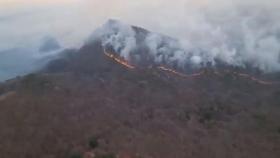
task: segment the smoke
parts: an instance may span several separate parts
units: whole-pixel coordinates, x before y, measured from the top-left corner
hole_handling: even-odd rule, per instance
[[[243,67],[248,64],[267,72],[276,71],[280,71],[280,65],[279,61],[280,57],[280,35],[279,37],[280,30],[279,15],[279,11],[259,6],[237,6],[221,9],[223,10],[215,10],[209,9],[194,11],[193,15],[186,20],[182,22],[183,28],[179,31],[183,34],[177,36],[183,48],[181,48],[186,56],[190,55],[192,59],[197,59],[195,63],[204,64],[210,62],[213,66],[217,60],[231,65]]]
[[[151,33],[145,37],[145,45],[149,50],[149,55],[152,55],[155,63],[165,63],[183,68],[190,63],[195,67],[205,66],[210,64],[215,66],[217,62],[242,67],[250,66],[261,70],[265,72],[274,72],[280,70],[280,23],[278,19],[280,18],[280,13],[275,7],[264,5],[264,3],[258,2],[254,3],[248,2],[245,4],[234,2],[232,6],[221,4],[218,6],[207,5],[203,7],[194,6],[189,10],[181,11],[189,7],[185,7],[176,6],[178,10],[165,10],[164,6],[160,5],[152,9],[157,9],[158,13],[164,17],[157,17],[158,26],[147,26],[147,28],[158,28],[156,29],[151,29],[161,33]],[[116,21],[112,26],[112,21],[102,26],[103,30],[97,30],[103,34],[103,43],[112,45],[117,52],[121,52],[120,55],[129,60],[137,47],[135,43],[137,36],[134,30],[128,25]],[[178,40],[168,40],[163,34],[176,38]],[[158,9],[159,6],[163,9]],[[139,18],[135,17],[136,21]]]
[[[2,9],[1,0],[0,5],[0,82],[17,76],[26,74],[37,70],[41,68],[50,60],[55,57],[57,53],[61,51],[63,48],[80,46],[83,42],[82,38],[79,38],[82,33],[76,33],[72,30],[70,19],[68,16],[72,13],[63,7],[53,7],[49,6],[45,7],[35,7],[31,5],[27,7],[18,6],[6,9],[4,5]],[[53,42],[56,41],[56,47],[51,48],[50,42]]]
[[[122,56],[128,59],[136,55],[133,50],[138,48],[135,32],[128,24],[139,26],[157,33],[148,35],[145,39],[146,46],[150,49],[148,55],[152,56],[155,63],[163,62],[183,67],[187,64],[191,64],[196,67],[200,67],[210,63],[214,65],[221,61],[231,65],[244,67],[248,65],[258,68],[266,72],[280,71],[279,59],[280,43],[280,2],[277,0],[268,0],[270,1],[259,0],[176,0],[176,2],[168,0],[94,0],[44,0],[40,1],[30,0],[25,1],[17,0],[8,1],[0,1],[0,63],[0,72],[3,74],[12,68],[23,67],[15,62],[10,66],[2,66],[6,57],[3,55],[6,50],[22,50],[21,53],[10,53],[9,59],[20,59],[22,58],[33,59],[29,62],[25,62],[28,67],[36,67],[36,64],[27,64],[33,63],[34,56],[40,56],[38,50],[41,44],[41,39],[47,36],[55,38],[60,44],[62,48],[75,47],[81,47],[90,34],[103,23],[109,19],[117,19],[123,22],[122,26],[114,26],[113,32],[108,28],[104,28],[103,33],[108,35],[103,37],[104,45],[113,44],[115,50],[119,50]],[[166,39],[162,39],[162,35],[166,35],[174,38],[171,43],[166,43]]]
[[[112,46],[115,51],[119,52],[121,56],[129,60],[130,54],[135,47],[136,49],[136,37],[135,39],[136,34],[132,28],[131,26],[118,22],[111,20],[109,20],[104,26],[100,28],[95,31],[92,36],[95,38],[100,39],[101,37],[103,47]]]
[[[56,48],[49,45],[49,41],[45,41],[43,38],[41,42],[42,43],[38,42],[39,44],[32,47],[18,47],[11,49],[4,50],[0,50],[0,81],[6,80],[14,77],[27,74],[31,72],[36,71],[43,67],[47,62],[56,58],[58,53],[63,50],[57,47]],[[49,36],[48,39],[50,39]],[[41,48],[46,48],[44,49]]]

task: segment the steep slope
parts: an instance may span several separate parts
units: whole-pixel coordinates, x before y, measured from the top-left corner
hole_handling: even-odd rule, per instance
[[[61,58],[55,60],[49,63],[45,69],[40,72],[8,81],[0,85],[0,157],[15,158],[19,157],[28,158],[38,157],[47,158],[53,157],[62,158],[72,158],[84,155],[91,158],[96,157],[144,158],[153,157],[169,158],[174,157],[183,158],[187,157],[198,158],[250,157],[259,158],[267,157],[276,158],[280,157],[280,105],[280,89],[278,84],[265,84],[234,74],[235,70],[240,73],[245,70],[225,69],[202,68],[192,72],[186,73],[167,64],[150,64],[149,59],[145,60],[129,61],[110,45],[104,45],[101,40],[93,40],[78,50],[67,50],[61,54]],[[134,29],[142,34],[139,39],[145,36],[146,31],[140,28],[134,27]],[[121,64],[123,61],[134,68]]]

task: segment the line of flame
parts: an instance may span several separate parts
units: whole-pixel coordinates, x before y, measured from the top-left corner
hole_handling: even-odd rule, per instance
[[[109,53],[104,50],[104,54],[108,57],[112,59],[118,63],[130,69],[134,69],[136,67],[130,64],[126,61],[123,59],[121,59],[113,54]]]
[[[178,72],[173,69],[162,66],[159,66],[158,69],[171,73],[184,78],[188,78],[197,77],[202,75],[206,72],[204,71],[203,71],[193,74],[189,75],[182,73]],[[116,55],[109,53],[104,49],[104,54],[108,57],[112,59],[118,63],[130,69],[134,69],[137,68],[124,59],[122,59]],[[262,80],[248,74],[235,72],[233,73],[241,77],[246,78],[247,78],[260,84],[267,85],[273,85],[278,84],[280,83],[266,81]],[[220,72],[216,71],[213,72],[217,75],[223,75]]]
[[[265,85],[275,85],[280,83],[276,82],[271,82],[262,80],[248,74],[235,72],[233,73],[241,77],[250,79],[251,80],[260,84]],[[164,71],[166,71],[177,75],[185,78],[197,77],[202,75],[206,72],[204,71],[202,71],[194,74],[188,75],[181,73],[169,68],[163,67],[165,66],[162,66],[158,67],[158,68]],[[218,75],[222,75],[222,74],[216,71],[214,73]]]
[[[204,71],[201,71],[201,72],[189,75],[181,73],[169,68],[163,67],[165,66],[159,66],[158,68],[161,70],[169,72],[177,75],[181,77],[188,78],[192,77],[196,77],[200,76],[204,74]]]
[[[278,82],[271,82],[262,80],[255,77],[251,75],[243,73],[234,72],[232,73],[240,77],[249,79],[257,83],[264,85],[275,85],[280,83]],[[213,72],[217,75],[221,76],[223,75],[219,72],[217,71]],[[227,72],[229,72],[228,70]]]

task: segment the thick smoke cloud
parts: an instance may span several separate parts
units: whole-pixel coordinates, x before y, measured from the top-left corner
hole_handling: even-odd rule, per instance
[[[280,22],[276,19],[280,18],[279,13],[274,7],[255,5],[243,5],[227,6],[223,5],[227,8],[219,9],[209,7],[203,8],[205,10],[195,9],[190,11],[184,16],[185,20],[177,18],[176,24],[171,23],[174,21],[165,20],[159,24],[165,24],[169,27],[174,29],[174,32],[164,26],[159,30],[161,31],[166,29],[166,33],[179,40],[175,42],[171,40],[167,42],[162,35],[156,33],[152,33],[146,37],[145,43],[149,48],[150,54],[153,55],[155,63],[174,63],[183,68],[187,64],[192,64],[197,67],[203,66],[211,64],[214,65],[218,62],[225,63],[234,66],[244,67],[248,66],[257,68],[266,72],[280,71]],[[136,47],[135,43],[136,39],[135,34],[130,26],[120,23],[116,24],[106,23],[99,32],[103,33],[103,41],[107,46],[109,42],[117,51],[121,52],[121,56],[129,59]]]
[[[23,50],[24,53],[15,53],[9,57],[16,59],[18,54],[27,59],[31,59],[26,65],[37,61],[32,56],[39,56],[38,48],[42,44],[41,39],[47,36],[55,38],[60,44],[62,48],[71,47],[80,47],[91,33],[103,23],[111,18],[120,20],[125,23],[143,27],[143,28],[178,39],[179,43],[174,43],[164,48],[160,45],[161,41],[157,34],[150,35],[146,40],[149,47],[155,58],[155,62],[160,62],[164,60],[176,61],[178,65],[183,66],[187,63],[191,63],[195,66],[201,66],[208,62],[215,65],[218,59],[231,65],[244,66],[250,64],[267,72],[280,71],[279,61],[280,21],[280,2],[277,0],[241,0],[176,0],[176,2],[168,0],[87,0],[44,0],[40,1],[30,0],[25,1],[17,0],[5,1],[0,1],[0,60],[3,66],[6,56],[1,55],[8,50]],[[122,48],[116,45],[116,49],[121,49],[122,56],[129,58],[129,53],[135,48],[135,42],[133,38],[133,33],[129,28],[125,28],[120,31],[125,35],[123,41],[126,45]],[[5,67],[21,67],[15,63],[0,67],[0,71],[3,75],[8,69]],[[171,49],[174,50],[170,58],[166,57],[163,52]],[[105,43],[116,41],[120,35],[108,39]]]
[[[107,23],[100,28],[95,31],[92,36],[94,41],[94,38],[99,39],[101,38],[103,47],[109,46],[107,45],[113,46],[113,49],[120,53],[121,56],[129,60],[130,54],[135,47],[136,49],[136,37],[135,39],[136,34],[134,30],[133,30],[131,26],[118,22],[112,21],[114,20],[109,20]]]

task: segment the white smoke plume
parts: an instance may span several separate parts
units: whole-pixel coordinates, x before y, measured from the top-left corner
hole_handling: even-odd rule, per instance
[[[127,58],[125,59],[129,60],[130,54],[132,51],[136,46],[136,37],[135,39],[136,34],[132,28],[131,27],[131,26],[118,22],[111,20],[110,20],[100,28],[95,31],[98,35],[99,32],[98,38],[101,38],[103,47],[105,47],[108,45],[113,46],[114,50],[118,51],[122,57]]]
[[[154,63],[163,63],[172,64],[176,63],[176,66],[184,68],[186,64],[192,64],[197,67],[208,65],[210,64],[215,65],[217,61],[234,66],[244,67],[249,66],[257,68],[266,72],[271,72],[280,71],[280,22],[276,19],[280,19],[280,13],[273,9],[257,6],[252,7],[248,6],[238,6],[234,7],[226,8],[228,10],[215,10],[207,9],[203,11],[199,10],[195,10],[187,15],[188,19],[179,22],[174,26],[179,26],[182,35],[175,35],[176,40],[169,40],[158,33],[151,33],[145,37],[145,45],[149,48],[149,52],[154,58]],[[114,21],[107,23],[96,32],[102,33],[103,44],[113,46],[115,50],[120,52],[120,55],[129,60],[137,46],[136,41],[136,33],[129,25]],[[164,22],[168,25],[168,21]]]
[[[280,71],[279,58],[280,20],[280,0],[178,0],[174,1],[166,0],[58,0],[28,0],[24,1],[20,0],[10,0],[8,1],[0,1],[0,64],[0,80],[8,77],[4,74],[12,74],[8,71],[23,67],[15,62],[11,64],[4,58],[15,59],[30,59],[34,54],[38,55],[37,48],[42,38],[46,36],[54,37],[60,43],[62,48],[76,47],[81,47],[85,39],[101,24],[111,18],[120,20],[124,23],[142,27],[157,33],[148,36],[145,41],[150,50],[148,53],[153,56],[155,63],[171,63],[181,67],[190,64],[197,66],[202,66],[209,62],[215,65],[219,60],[232,65],[244,67],[248,65],[258,68],[266,72],[271,72]],[[127,25],[121,24],[120,30],[114,30],[117,34],[105,40],[103,44],[114,43],[119,43],[119,45],[114,45],[115,49],[120,50],[122,57],[129,58],[136,54],[131,54],[139,47],[135,41],[135,32]],[[163,45],[162,44],[161,34],[172,37],[178,41]],[[7,56],[6,50],[17,50],[20,49],[28,50],[21,53],[11,53]],[[36,67],[37,64],[28,64],[29,62],[24,62],[26,66]],[[19,54],[21,57],[14,55]]]

